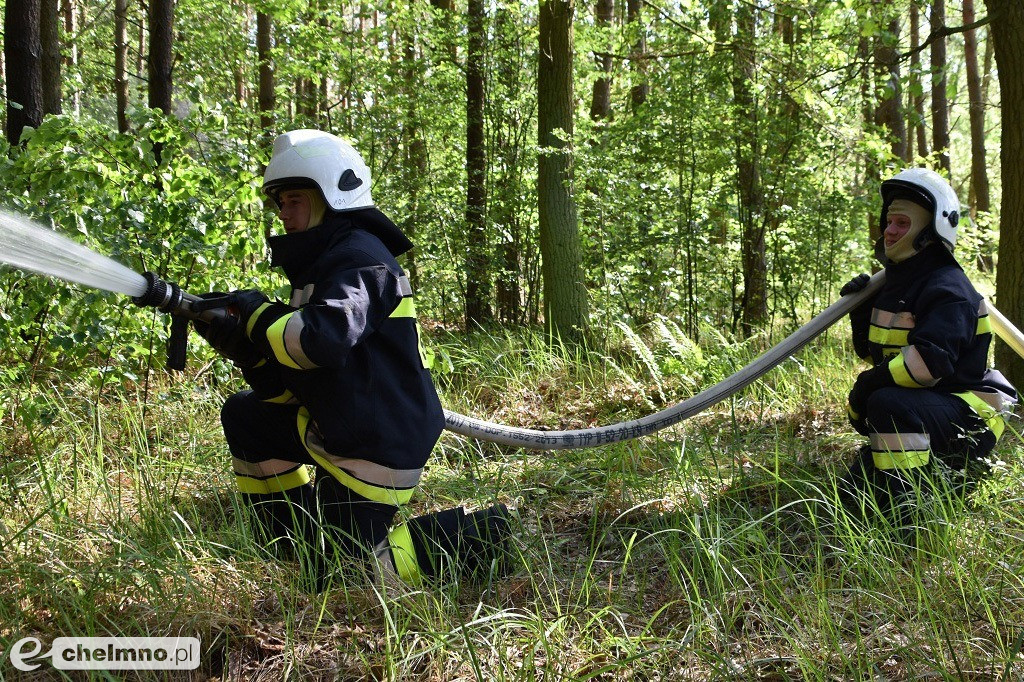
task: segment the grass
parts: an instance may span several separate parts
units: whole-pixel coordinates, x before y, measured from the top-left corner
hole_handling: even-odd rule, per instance
[[[217,414],[226,391],[193,378],[151,385],[147,406],[131,386],[107,387],[102,396],[57,373],[29,385],[4,385],[0,464],[0,540],[0,678],[60,679],[47,665],[33,675],[13,670],[6,652],[23,636],[51,639],[68,635],[198,636],[203,642],[203,665],[188,678],[154,673],[141,679],[594,680],[1012,680],[1024,678],[1024,482],[1019,418],[997,448],[1000,471],[974,494],[970,509],[947,502],[934,509],[927,539],[910,548],[896,534],[858,528],[837,511],[834,478],[859,444],[846,427],[842,399],[854,373],[844,344],[824,338],[737,396],[676,427],[639,441],[580,451],[531,453],[444,435],[410,512],[505,501],[520,510],[516,568],[511,577],[480,585],[454,583],[413,590],[350,580],[319,596],[302,592],[294,564],[271,559],[249,534],[233,486]],[[438,382],[447,408],[514,425],[572,429],[637,417],[682,399],[732,372],[760,352],[757,341],[739,347],[709,335],[698,345],[662,321],[660,327],[629,335],[602,353],[550,348],[528,332],[441,338]]]

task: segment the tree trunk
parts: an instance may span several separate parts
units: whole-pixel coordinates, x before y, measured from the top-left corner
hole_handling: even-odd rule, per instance
[[[148,66],[149,94],[148,101],[150,108],[159,109],[169,116],[173,113],[172,97],[173,93],[172,73],[173,67],[173,18],[174,4],[173,0],[150,0],[149,9],[149,61]]]
[[[468,45],[466,69],[467,119],[466,161],[467,175],[466,221],[467,227],[466,276],[466,328],[472,330],[491,321],[489,255],[486,225],[486,185],[487,163],[484,122],[484,64],[486,33],[484,0],[468,0]]]
[[[440,17],[439,21],[441,29],[442,37],[439,42],[440,46],[440,51],[446,54],[449,60],[453,63],[457,63],[457,51],[458,47],[454,27],[454,17],[455,7],[454,0],[430,0],[430,4],[434,9],[439,11]]]
[[[1001,152],[1002,196],[1000,232],[996,287],[998,308],[1019,328],[1024,328],[1024,164],[1019,163],[1024,156],[1024,41],[1020,40],[1024,32],[1024,5],[1018,0],[987,0],[988,11],[993,20],[991,27],[1001,94],[1002,112]],[[996,346],[996,365],[1019,389],[1024,389],[1024,360],[1003,343]]]
[[[64,65],[66,69],[73,69],[77,67],[79,62],[79,52],[78,41],[71,38],[77,33],[75,0],[63,0],[61,7],[65,35],[69,37],[64,58]],[[76,116],[80,114],[81,108],[81,92],[79,87],[75,87],[71,94],[72,109]]]
[[[633,44],[630,55],[630,63],[633,76],[633,84],[630,91],[631,109],[635,112],[645,103],[648,96],[650,87],[647,81],[645,54],[646,50],[646,37],[641,12],[642,0],[627,0],[627,23],[631,30],[636,32],[636,40]]]
[[[875,120],[874,75],[874,70],[869,66],[872,58],[872,48],[868,37],[862,36],[858,41],[857,51],[858,63],[866,65],[860,70],[861,76],[859,90],[861,109],[861,117],[863,129],[866,133],[871,130]],[[867,155],[865,161],[864,176],[861,185],[862,191],[869,192],[875,191],[880,181],[881,171],[873,155]],[[875,244],[880,235],[878,217],[872,208],[868,207],[866,211],[866,221],[869,244]]]
[[[118,128],[119,132],[124,133],[129,130],[129,124],[127,116],[129,89],[127,69],[128,49],[127,16],[127,6],[128,0],[115,0],[114,16],[115,20],[114,37],[114,88],[115,92]]]
[[[889,22],[886,32],[875,38],[874,58],[878,85],[882,86],[882,92],[875,113],[875,122],[878,127],[888,129],[891,154],[896,158],[905,159],[907,154],[907,135],[902,109],[902,95],[900,79],[899,57],[897,47],[899,39],[899,19],[893,19]]]
[[[932,41],[930,53],[931,57],[932,85],[931,93],[933,145],[935,151],[939,156],[940,166],[951,174],[948,100],[946,92],[947,86],[946,63],[947,58],[946,37],[939,36]],[[930,28],[933,33],[945,27],[945,0],[934,0],[930,20]]]
[[[146,56],[148,51],[146,45],[146,22],[139,21],[138,24],[138,47],[136,55],[136,75],[142,78],[145,73],[147,68],[146,63]]]
[[[971,139],[971,172],[969,196],[969,203],[972,217],[977,217],[978,212],[985,213],[990,212],[990,197],[986,158],[985,129],[985,104],[982,98],[982,88],[978,60],[978,38],[976,29],[971,29],[964,32],[964,44],[969,104]],[[974,0],[963,0],[963,22],[965,26],[972,24],[975,20]]]
[[[18,146],[24,127],[39,127],[43,114],[43,96],[40,35],[40,20],[41,0],[7,0],[4,19],[4,48],[7,75],[18,74],[17,78],[7,78],[7,139],[12,146]]]
[[[591,119],[595,121],[608,119],[611,111],[611,81],[610,74],[613,62],[611,54],[607,53],[596,58],[600,70],[603,75],[595,80],[592,91],[590,114]],[[610,27],[614,12],[614,0],[597,0],[595,11],[595,20],[598,30],[606,30]],[[601,44],[606,46],[605,41]]]
[[[759,105],[754,96],[754,82],[757,67],[754,46],[756,26],[755,10],[749,5],[742,3],[736,7],[736,34],[734,46],[733,90],[737,121],[735,142],[739,199],[739,220],[742,230],[741,247],[744,288],[742,300],[742,326],[744,334],[748,336],[757,328],[764,325],[768,318],[767,301],[767,275],[765,235],[764,195],[761,180],[760,156],[761,152]]]
[[[274,74],[274,67],[270,53],[272,46],[272,21],[270,15],[264,12],[257,12],[257,47],[258,69],[258,104],[260,116],[260,125],[266,135],[270,135],[274,127],[275,91]]]
[[[237,59],[232,67],[233,85],[233,94],[234,100],[237,105],[244,105],[246,98],[246,90],[244,62],[240,59]],[[242,15],[242,30],[245,35],[250,35],[251,27],[251,9],[248,5],[242,4],[237,0],[232,0],[232,5]]]
[[[422,86],[416,56],[414,28],[410,26],[404,28],[403,47],[403,71],[405,110],[403,131],[404,153],[404,185],[408,198],[408,208],[405,220],[402,225],[403,231],[411,241],[415,243],[417,230],[421,220],[421,194],[424,180],[427,176],[428,162],[425,143],[422,137],[420,121],[417,108],[417,97]],[[404,265],[415,292],[419,286],[419,274],[416,247],[407,252],[404,257]]]
[[[492,134],[490,143],[492,176],[489,203],[489,219],[499,238],[496,257],[498,266],[495,276],[495,293],[496,315],[503,323],[511,325],[525,323],[527,314],[524,307],[522,282],[526,282],[530,294],[528,303],[535,301],[538,287],[534,286],[530,265],[536,262],[536,240],[524,240],[519,199],[522,188],[522,172],[523,146],[531,143],[524,139],[524,121],[532,119],[534,111],[520,111],[495,103],[490,116]],[[524,52],[521,31],[508,6],[499,5],[495,13],[493,36],[508,48],[495,52],[493,69],[501,92],[511,96],[521,90],[523,74],[520,65],[520,57]]]
[[[43,114],[62,114],[62,95],[60,33],[60,0],[41,0],[40,11],[40,41],[42,53],[41,71],[43,98]]]
[[[539,7],[538,111],[538,141],[541,148],[538,161],[538,211],[546,324],[552,333],[568,340],[581,340],[587,333],[588,303],[583,277],[581,248],[576,209],[572,188],[572,145],[574,102],[573,93],[573,0],[542,0]]]
[[[920,79],[921,69],[920,53],[917,49],[920,44],[920,9],[915,1],[911,3],[910,24],[911,37],[910,38],[912,54],[911,59],[911,77],[910,86],[912,101],[913,136],[917,143],[917,155],[924,157],[930,154],[927,138],[924,89]],[[908,154],[908,158],[913,158],[913,154]],[[908,140],[908,150],[911,146]]]

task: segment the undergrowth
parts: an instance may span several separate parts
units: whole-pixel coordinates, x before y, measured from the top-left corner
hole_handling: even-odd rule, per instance
[[[647,680],[765,679],[1010,680],[1024,676],[1024,480],[1019,419],[1012,421],[996,452],[997,471],[964,506],[947,500],[930,506],[926,531],[913,546],[886,528],[861,528],[837,510],[835,480],[859,444],[844,421],[844,395],[855,372],[848,347],[824,337],[744,391],[681,424],[639,441],[577,451],[527,452],[444,434],[409,512],[503,501],[519,511],[512,576],[479,584],[451,583],[411,589],[353,580],[317,596],[302,591],[295,564],[274,559],[250,536],[234,489],[217,413],[224,396],[241,384],[215,381],[209,366],[185,378],[153,378],[149,386],[108,385],[100,392],[58,372],[4,384],[0,464],[2,560],[0,564],[0,669],[4,678],[51,679],[59,672],[17,673],[6,653],[22,637],[195,635],[202,640],[203,662],[190,679]],[[636,418],[684,399],[736,371],[764,350],[764,338],[738,344],[708,330],[691,340],[666,318],[639,332],[626,328],[601,351],[548,345],[542,336],[523,331],[457,337],[435,334],[438,386],[447,409],[513,425],[546,428],[579,428]]]

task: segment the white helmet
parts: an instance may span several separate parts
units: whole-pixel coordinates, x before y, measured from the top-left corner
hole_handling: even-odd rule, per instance
[[[276,201],[281,190],[295,188],[318,188],[328,209],[334,211],[347,211],[374,206],[370,193],[371,181],[369,169],[357,151],[348,143],[336,136],[322,131],[303,129],[282,134],[276,138],[270,162],[266,168],[262,190]]]
[[[882,207],[880,228],[884,234],[889,205],[896,199],[906,199],[924,207],[932,212],[932,221],[930,226],[922,231],[920,239],[937,238],[944,242],[951,251],[957,241],[957,229],[960,219],[960,203],[956,194],[947,181],[936,172],[925,168],[911,168],[902,171],[891,179],[884,181],[881,185]]]

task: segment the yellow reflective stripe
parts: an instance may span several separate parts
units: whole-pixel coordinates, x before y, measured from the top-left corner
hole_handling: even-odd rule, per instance
[[[366,483],[355,478],[343,470],[337,467],[321,455],[312,451],[307,448],[313,458],[339,482],[363,497],[373,501],[395,506],[399,506],[408,503],[414,494],[414,489],[397,489],[381,487]]]
[[[297,422],[300,439],[307,451],[314,459],[321,466],[339,482],[363,497],[373,501],[396,506],[408,503],[412,498],[415,488],[399,489],[373,485],[360,480],[338,467],[320,453],[309,447],[306,441],[309,428],[310,417],[307,409],[303,408],[298,411]]]
[[[266,309],[270,307],[270,302],[265,302],[259,306],[249,318],[246,327],[246,335],[251,339],[252,331],[258,318]]]
[[[896,384],[899,386],[911,388],[920,388],[921,384],[914,380],[907,369],[903,355],[901,354],[892,358],[888,364],[888,368]]]
[[[289,320],[300,311],[294,311],[294,312],[284,315],[274,322],[267,330],[267,339],[276,358],[283,365],[295,369],[303,369],[289,354],[286,348],[284,334]]]
[[[293,471],[285,474],[277,475],[262,479],[236,474],[236,482],[241,492],[251,494],[268,494],[282,492],[302,486],[311,480],[306,466],[302,465]]]
[[[976,335],[980,335],[988,333],[991,334],[993,331],[991,321],[987,315],[979,318],[976,331]]]
[[[988,427],[993,433],[997,440],[1002,436],[1005,428],[1005,422],[1000,414],[980,397],[973,393],[968,391],[952,394],[964,400],[985,422]]]
[[[415,548],[408,525],[403,523],[390,531],[388,535],[388,541],[395,569],[400,579],[407,584],[414,585],[418,584],[422,576],[416,554]]]
[[[414,318],[417,336],[417,344],[422,366],[427,369],[432,369],[435,359],[434,352],[429,348],[424,346],[422,339],[422,329],[416,317],[416,312],[413,297],[406,297],[401,300],[397,308],[391,313],[390,318]]]
[[[903,329],[883,328],[871,325],[869,332],[869,341],[884,346],[904,346],[908,344],[909,330]]]
[[[286,404],[294,399],[294,394],[289,390],[285,389],[283,393],[275,397],[271,398],[263,399],[262,402],[272,403],[277,404]]]
[[[877,468],[885,470],[898,469],[908,469],[920,467],[925,465],[929,462],[930,456],[930,450],[910,450],[906,451],[895,451],[891,452],[885,451],[873,451],[872,455],[874,463]]]
[[[855,412],[850,404],[848,402],[847,407],[847,412],[850,417],[855,421],[859,419],[859,414]]]
[[[402,298],[399,304],[389,317],[394,318],[408,317],[415,318],[416,314],[414,303],[414,299],[412,297]]]

